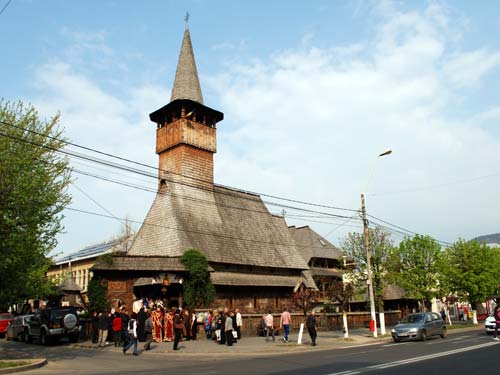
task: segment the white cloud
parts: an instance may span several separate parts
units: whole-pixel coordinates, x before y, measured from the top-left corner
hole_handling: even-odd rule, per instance
[[[453,83],[459,86],[474,87],[478,86],[482,78],[493,69],[500,65],[500,51],[495,52],[484,49],[481,49],[459,54],[450,58],[445,65],[445,73]]]
[[[459,236],[468,238],[493,231],[500,205],[494,198],[497,185],[492,180],[408,193],[403,191],[493,173],[492,168],[500,164],[500,136],[481,125],[498,117],[498,107],[470,110],[470,117],[456,118],[454,109],[457,105],[466,106],[479,87],[487,84],[485,77],[499,64],[500,52],[480,46],[463,52],[460,34],[462,20],[457,31],[446,8],[432,4],[422,11],[401,12],[390,3],[382,3],[378,8],[381,21],[372,38],[323,50],[313,47],[306,49],[302,44],[296,49],[275,52],[267,59],[231,62],[223,66],[223,72],[205,80],[202,84],[220,99],[219,109],[225,112],[225,119],[218,128],[218,150],[215,161],[217,182],[246,189],[304,200],[353,208],[359,207],[359,197],[373,169],[374,177],[367,191],[377,193],[402,191],[404,193],[367,197],[370,212],[397,224],[450,241]],[[42,95],[35,102],[47,114],[60,110],[70,138],[80,143],[155,165],[154,142],[154,124],[149,123],[147,114],[169,100],[167,89],[147,82],[122,89],[117,93],[106,88],[85,71],[74,66],[79,61],[62,59],[41,67],[35,80]],[[86,179],[84,189],[117,215],[129,214],[140,221],[153,197]],[[98,227],[80,216],[71,216],[65,240],[75,235],[97,241],[109,234],[109,222]],[[80,44],[93,43],[102,44],[101,54],[113,56],[113,51],[107,51],[104,38],[99,33],[93,37],[74,36]],[[390,146],[395,154],[374,163],[376,155]],[[76,205],[88,205],[94,212],[99,210],[75,192]],[[312,224],[326,234],[334,225]],[[346,226],[336,231],[334,240],[350,227]],[[223,44],[211,48],[232,48]]]
[[[49,117],[61,111],[61,123],[65,128],[65,136],[75,143],[151,165],[156,167],[157,161],[154,152],[155,125],[148,120],[148,114],[166,102],[166,89],[146,84],[142,86],[123,89],[119,98],[106,91],[96,83],[80,73],[76,73],[68,63],[55,62],[41,67],[36,73],[35,86],[44,94],[34,100],[35,105],[43,116]],[[130,216],[132,220],[142,220],[154,196],[152,193],[125,187],[74,173],[75,184],[118,217]],[[118,233],[120,229],[120,223],[109,219],[89,216],[84,214],[67,211],[64,222],[67,232],[59,237],[60,242],[59,250],[72,251],[77,247],[105,240]],[[105,177],[155,189],[157,185],[154,179],[139,176],[81,160],[71,162],[75,168]],[[73,198],[72,207],[100,213],[106,215],[108,214],[75,188],[69,187]],[[88,153],[90,152],[71,147],[73,151]],[[94,154],[95,158],[104,156]],[[113,159],[112,162],[124,163]]]
[[[373,41],[371,51],[363,47],[363,54],[343,54],[340,60],[336,48],[327,51],[315,49],[277,52],[271,59],[238,66],[211,81],[214,88],[219,90],[226,120],[221,126],[234,131],[223,131],[219,139],[220,161],[217,175],[226,183],[316,202],[327,202],[350,207],[359,207],[358,196],[368,176],[371,162],[375,155],[389,146],[395,151],[391,157],[379,162],[375,179],[368,191],[377,192],[403,190],[413,187],[429,186],[465,177],[491,173],[491,168],[500,163],[500,139],[471,124],[467,118],[457,120],[450,109],[460,100],[467,105],[467,93],[455,91],[457,84],[468,87],[473,83],[478,84],[498,62],[499,51],[488,50],[481,47],[469,52],[456,52],[458,40],[444,8],[432,4],[424,11],[403,13],[389,9]],[[458,236],[468,237],[485,232],[494,227],[494,212],[498,211],[497,203],[485,202],[484,196],[496,196],[494,184],[477,183],[465,186],[459,185],[442,190],[373,199],[371,209],[396,223],[452,241]],[[359,45],[352,45],[353,52],[360,50]]]

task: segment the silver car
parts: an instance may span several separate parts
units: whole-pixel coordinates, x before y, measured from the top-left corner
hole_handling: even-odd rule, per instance
[[[438,335],[445,339],[446,335],[446,327],[443,320],[439,314],[430,312],[423,313],[410,314],[406,316],[390,331],[394,342],[398,342],[402,340],[425,340],[430,336],[436,336]]]
[[[25,315],[15,317],[13,321],[8,328],[6,333],[7,341],[12,339],[20,341],[25,341],[25,337],[29,334],[29,322],[33,314]]]

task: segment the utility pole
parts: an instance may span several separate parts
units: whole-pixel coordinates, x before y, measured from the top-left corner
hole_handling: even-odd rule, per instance
[[[361,195],[362,211],[363,222],[364,232],[364,239],[366,254],[367,275],[368,279],[367,282],[369,290],[370,305],[371,317],[371,324],[373,324],[373,336],[377,339],[377,328],[375,306],[374,295],[372,279],[371,264],[371,254],[369,245],[369,241],[368,222],[366,216],[365,195],[363,192]]]

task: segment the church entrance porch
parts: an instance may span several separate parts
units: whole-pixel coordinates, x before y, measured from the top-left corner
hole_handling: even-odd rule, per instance
[[[145,298],[154,302],[161,301],[164,307],[172,308],[177,307],[182,307],[182,285],[181,283],[183,279],[181,276],[173,274],[168,274],[169,276],[160,275],[145,277],[141,277],[134,282],[133,293],[136,298],[139,299]]]

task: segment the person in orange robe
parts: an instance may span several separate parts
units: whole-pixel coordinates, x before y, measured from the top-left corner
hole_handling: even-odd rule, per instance
[[[170,342],[173,341],[174,335],[174,311],[172,308],[172,310],[164,315],[164,333],[165,331],[164,337],[164,341]]]
[[[153,340],[156,342],[161,342],[162,340],[163,315],[162,310],[161,312],[161,307],[158,305],[156,309],[152,314],[153,330]]]

